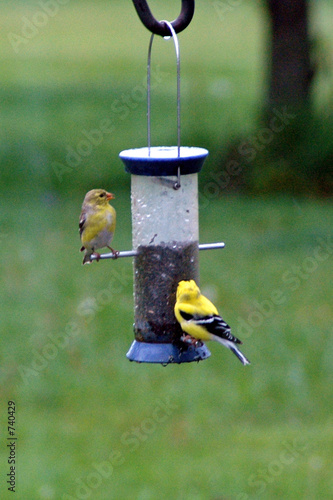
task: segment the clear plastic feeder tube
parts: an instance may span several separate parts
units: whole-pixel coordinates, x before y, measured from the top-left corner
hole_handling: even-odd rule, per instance
[[[163,344],[170,344],[174,346],[179,342],[182,332],[174,316],[174,307],[178,282],[182,280],[199,279],[198,244],[199,237],[198,216],[198,173],[209,151],[199,148],[182,148],[178,157],[177,148],[150,148],[150,155],[147,154],[147,148],[124,151],[120,155],[124,162],[127,170],[131,172],[131,194],[133,250],[137,251],[134,261],[134,325],[135,339],[138,343]],[[166,361],[158,360],[154,362],[183,362],[179,359],[184,355],[177,351],[180,358],[175,361],[175,352]],[[193,359],[186,360],[202,359],[210,354],[208,350],[198,358],[198,352],[193,352]],[[180,169],[180,188],[177,184],[177,174]],[[188,348],[184,344],[184,352]]]

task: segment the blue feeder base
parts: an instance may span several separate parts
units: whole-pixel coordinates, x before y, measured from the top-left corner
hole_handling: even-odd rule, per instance
[[[195,361],[200,361],[208,358],[211,354],[207,347],[203,343],[197,347],[185,344],[177,345],[169,343],[151,343],[141,342],[134,340],[126,356],[131,361],[150,363],[159,363],[165,366],[166,365],[172,363],[178,363],[176,364]]]

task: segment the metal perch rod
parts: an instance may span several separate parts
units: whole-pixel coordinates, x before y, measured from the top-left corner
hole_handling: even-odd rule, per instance
[[[136,250],[130,250],[128,251],[122,251],[116,256],[112,253],[105,253],[100,255],[100,260],[105,259],[112,259],[124,257],[134,257],[138,254]],[[217,243],[200,244],[199,246],[199,250],[208,250],[224,248],[226,243],[222,242],[215,242]],[[97,256],[93,254],[92,256],[91,254],[91,259],[92,261],[97,259]]]

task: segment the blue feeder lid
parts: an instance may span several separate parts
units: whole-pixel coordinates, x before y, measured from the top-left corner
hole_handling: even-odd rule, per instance
[[[170,147],[162,146],[148,148],[147,147],[125,150],[120,153],[119,156],[125,164],[125,170],[130,173],[135,175],[152,176],[177,176],[179,166],[180,168],[180,174],[183,175],[198,173],[201,169],[205,159],[209,153],[207,149],[196,147],[180,147],[180,154],[178,157],[178,146],[172,146]]]
[[[188,362],[199,361],[208,358],[211,354],[205,344],[202,344],[196,347],[192,345],[184,344],[183,349],[178,345],[170,343],[153,343],[141,342],[134,340],[126,356],[131,361],[150,363],[159,363],[163,365],[174,363],[178,364]]]

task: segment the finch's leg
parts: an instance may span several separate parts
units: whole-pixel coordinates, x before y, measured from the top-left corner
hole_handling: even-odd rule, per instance
[[[189,335],[185,335],[180,338],[181,341],[183,342],[194,346],[197,347],[201,345],[202,345],[202,343],[201,341],[196,339]]]
[[[101,257],[101,254],[95,251],[92,253],[96,256],[96,260],[98,263]]]
[[[119,255],[119,251],[113,249],[112,247],[108,246],[106,247],[109,248],[112,252],[114,256],[115,260]]]

